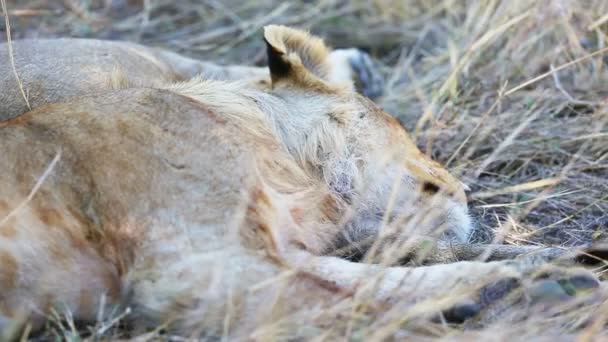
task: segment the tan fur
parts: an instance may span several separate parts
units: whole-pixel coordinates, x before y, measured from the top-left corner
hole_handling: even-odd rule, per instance
[[[267,68],[231,65],[223,66],[190,58],[162,49],[148,47],[128,42],[104,41],[98,40],[65,38],[52,40],[13,40],[14,58],[17,71],[29,101],[34,108],[47,103],[61,102],[73,97],[101,92],[107,90],[143,86],[156,86],[174,81],[187,80],[200,74],[204,79],[231,80],[240,80],[266,89],[270,82]],[[10,63],[0,63],[0,102],[3,110],[0,114],[0,122],[26,112],[28,108],[21,94]],[[339,71],[334,75],[330,75],[335,83],[352,87],[352,76],[348,62],[344,58],[350,54],[348,50],[337,50],[329,56],[334,65],[331,70]],[[9,60],[8,47],[6,43],[0,43],[0,60]],[[315,37],[318,46],[323,46],[321,40]]]
[[[456,291],[483,285],[494,278],[522,278],[526,270],[521,264],[468,262],[413,268],[358,264],[325,255],[346,243],[388,237],[398,239],[417,234],[449,233],[454,240],[465,241],[471,229],[462,184],[416,148],[404,128],[366,98],[345,87],[337,86],[323,70],[327,55],[320,40],[286,27],[268,27],[265,34],[272,56],[298,74],[283,75],[271,90],[259,89],[247,83],[207,80],[198,77],[181,83],[118,90],[90,89],[96,93],[42,106],[0,124],[0,221],[0,286],[0,316],[15,318],[24,311],[38,326],[51,309],[68,309],[80,320],[93,320],[100,306],[130,305],[143,324],[166,324],[185,333],[256,337],[256,328],[290,314],[300,324],[317,324],[309,311],[327,307],[355,294],[380,305],[391,305],[389,299],[406,297],[410,303],[430,298],[450,289]],[[302,80],[326,84],[322,90]],[[37,183],[41,184],[33,196],[28,196]],[[53,101],[48,95],[39,102]]]

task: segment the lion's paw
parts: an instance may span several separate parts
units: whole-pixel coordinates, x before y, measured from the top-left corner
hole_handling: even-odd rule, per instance
[[[475,317],[484,316],[497,316],[508,308],[520,305],[556,305],[563,304],[581,295],[588,294],[599,288],[600,282],[594,274],[582,268],[569,268],[546,265],[535,267],[510,262],[505,263],[505,267],[515,269],[519,276],[510,277],[494,280],[480,287],[468,298],[458,303],[442,313],[443,318],[448,322],[461,323]]]
[[[349,49],[343,49],[335,50],[332,54],[334,59],[347,62],[351,70],[357,91],[366,96],[372,99],[374,99],[382,95],[384,91],[385,82],[384,78],[379,71],[377,66],[368,53],[355,48],[351,48]]]

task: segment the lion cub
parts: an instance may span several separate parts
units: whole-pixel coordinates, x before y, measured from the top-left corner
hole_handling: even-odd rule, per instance
[[[450,298],[468,298],[483,307],[481,292],[503,279],[517,286],[495,288],[502,292],[532,286],[531,275],[538,267],[518,262],[467,262],[411,268],[354,263],[328,255],[345,244],[383,237],[405,242],[408,236],[441,230],[456,240],[465,241],[471,229],[463,184],[418,150],[403,127],[366,97],[356,93],[349,77],[334,77],[330,51],[320,38],[284,26],[267,26],[265,31],[271,84],[267,87],[256,87],[246,82],[193,79],[181,83],[155,84],[128,72],[120,89],[113,90],[89,84],[61,84],[36,75],[40,71],[33,66],[27,80],[31,104],[52,102],[52,88],[66,97],[0,123],[0,283],[0,325],[23,319],[39,327],[51,310],[69,310],[77,320],[94,321],[111,307],[130,306],[135,320],[156,326],[162,324],[191,335],[254,337],[256,329],[270,322],[292,329],[319,325],[316,313],[355,297],[353,305],[364,302],[383,307],[441,297],[449,291]],[[575,270],[552,270],[544,280],[583,275],[591,286],[598,286],[592,275]],[[458,304],[443,300],[433,307],[438,312]],[[407,250],[393,249],[384,252],[399,259]],[[49,66],[58,61],[50,55],[40,59]],[[71,76],[96,71],[92,69],[74,70]],[[12,117],[20,111],[9,102]],[[129,65],[117,65],[131,73]]]

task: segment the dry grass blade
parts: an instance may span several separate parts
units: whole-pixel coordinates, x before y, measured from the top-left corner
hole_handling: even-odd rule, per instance
[[[532,203],[537,201],[541,201],[558,198],[563,197],[574,194],[581,191],[572,191],[559,193],[543,196],[537,196],[533,199],[521,201],[505,203],[496,203],[483,205],[479,205],[478,208],[488,209],[492,208],[511,207],[520,207],[523,205]]]
[[[605,14],[590,25],[588,26],[588,30],[593,30],[597,28],[607,22],[608,22],[608,13]]]
[[[526,117],[516,128],[512,130],[509,134],[493,151],[480,165],[475,173],[475,177],[479,177],[484,170],[493,162],[497,159],[500,154],[511,145],[524,130],[540,115],[541,111],[536,110]]]
[[[17,10],[12,10],[8,11],[8,16],[19,17],[45,16],[54,15],[58,15],[62,14],[62,10],[55,10],[35,9],[21,9]]]
[[[28,108],[31,110],[31,107],[25,90],[17,72],[16,66],[14,61],[11,37],[11,31],[9,17],[9,13],[6,4],[6,0],[0,0],[0,3],[2,8],[5,24],[7,41],[8,49],[9,60],[14,74],[14,76],[18,85],[23,98]]]
[[[551,186],[558,184],[562,180],[559,178],[549,178],[540,180],[528,182],[491,191],[487,191],[475,193],[471,195],[472,199],[481,199],[488,198],[500,195],[516,193],[536,189]]]
[[[551,70],[536,77],[519,85],[512,88],[506,91],[505,96],[508,96],[541,80],[557,72],[592,58],[603,54],[608,52],[608,47],[598,50],[582,57],[576,59],[567,63],[561,65],[556,68],[552,68]]]
[[[24,208],[32,199],[38,191],[43,184],[47,177],[50,175],[58,161],[60,160],[61,156],[61,151],[58,151],[48,166],[39,178],[25,199],[16,207],[8,213],[5,217],[0,220],[0,227],[7,223],[9,219],[18,214],[20,210]]]
[[[414,132],[415,137],[419,135],[420,131],[424,125],[432,116],[432,109],[439,99],[444,96],[449,89],[453,88],[459,73],[460,73],[466,64],[469,63],[471,58],[474,53],[479,53],[481,49],[508,29],[528,17],[531,13],[524,13],[491,30],[475,41],[467,50],[466,54],[462,57],[446,80],[445,81],[431,102],[431,104],[425,111],[416,125],[416,128]]]

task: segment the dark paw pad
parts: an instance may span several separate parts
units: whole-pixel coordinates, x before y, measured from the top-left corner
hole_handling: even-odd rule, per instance
[[[587,275],[578,275],[563,279],[558,280],[558,282],[563,289],[570,295],[576,295],[577,293],[595,289],[599,287],[600,285],[599,281],[595,278],[591,276]]]
[[[442,312],[441,318],[450,323],[455,323],[459,324],[469,320],[477,316],[482,315],[484,311],[498,303],[504,301],[512,293],[517,289],[521,288],[522,284],[518,278],[505,278],[489,284],[480,289],[478,293],[473,300],[469,300],[463,303],[457,304]]]
[[[488,285],[481,289],[480,294],[480,302],[483,307],[491,305],[501,300],[511,293],[514,290],[521,287],[521,281],[516,278],[506,278],[495,282]]]
[[[577,295],[591,291],[599,287],[600,283],[592,274],[582,274],[569,276],[561,275],[542,274],[534,279],[537,281],[528,289],[529,296],[533,303],[556,303],[565,301]]]
[[[571,297],[565,289],[556,281],[547,280],[545,281],[541,281],[533,286],[528,292],[529,297],[532,303],[554,303],[561,302],[567,300]]]
[[[460,324],[473,317],[477,315],[481,311],[482,307],[477,303],[471,301],[471,302],[464,303],[456,305],[449,309],[442,312],[442,316],[447,322]]]
[[[599,287],[600,283],[598,279],[594,277],[587,275],[579,275],[569,278],[569,280],[572,284],[578,288],[583,289],[594,289]]]

